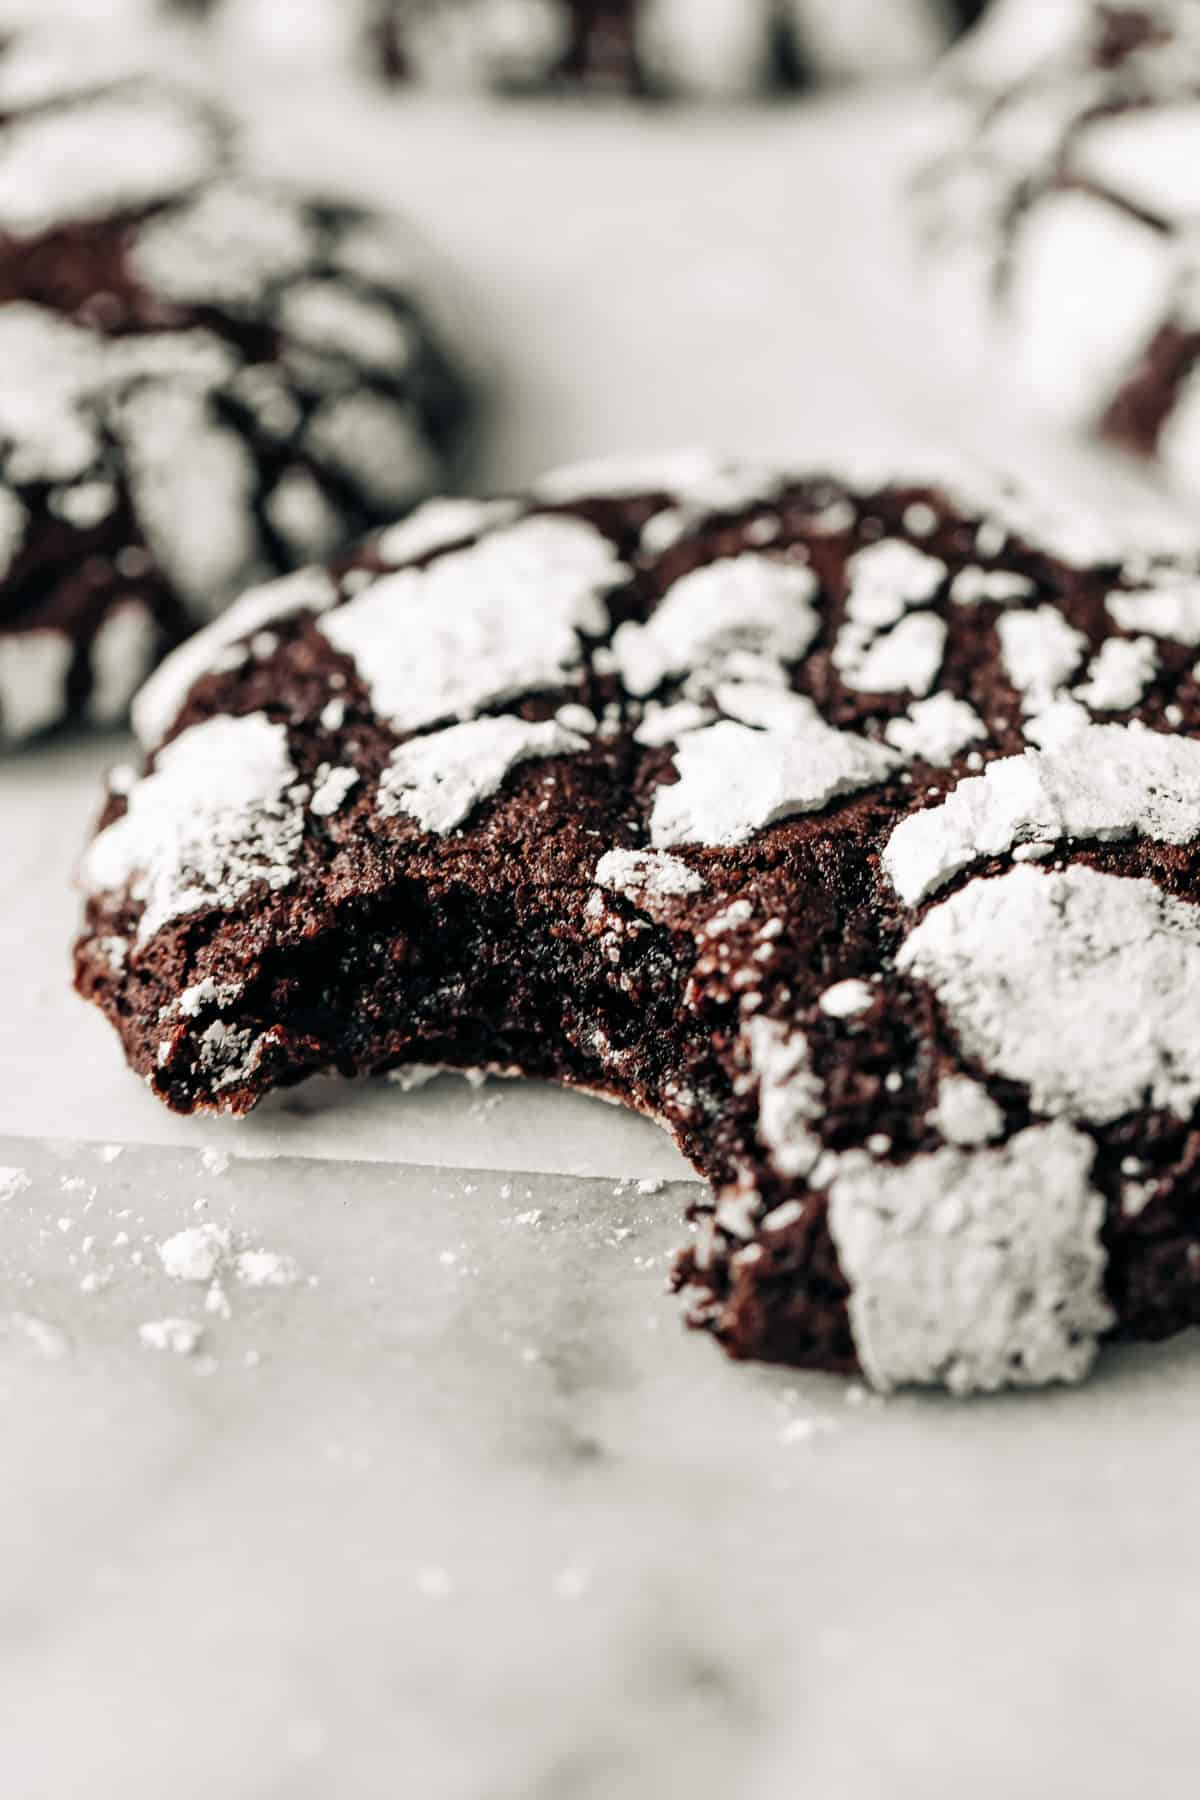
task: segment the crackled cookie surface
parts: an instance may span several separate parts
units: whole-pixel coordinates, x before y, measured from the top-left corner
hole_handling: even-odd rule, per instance
[[[933,60],[958,28],[980,12],[981,0],[888,0],[884,8],[869,0],[353,0],[313,0],[301,10],[283,0],[177,0],[178,9],[210,14],[222,30],[271,53],[360,64],[392,79],[474,84],[516,90],[564,86],[608,88],[652,95],[689,94],[735,95],[918,67]]]
[[[1161,460],[1170,473],[1194,490],[1200,487],[1200,258],[1194,224],[1200,209],[1200,12],[1190,0],[1154,0],[1142,5],[1071,4],[1057,12],[1035,0],[1008,0],[1010,31],[998,53],[994,81],[984,52],[967,64],[972,86],[953,110],[945,145],[915,184],[914,205],[922,252],[949,321],[973,356],[992,369],[1001,358],[1050,416]],[[1074,23],[1053,49],[1013,79],[1027,20],[1037,30],[1059,17]]]
[[[333,552],[441,484],[460,437],[465,396],[413,289],[413,249],[396,228],[351,209],[268,187],[243,172],[228,125],[179,93],[141,80],[64,93],[61,40],[19,40],[0,63],[0,658],[0,745],[32,737],[73,714],[112,723],[161,651],[251,582]]]
[[[431,502],[345,567],[304,573],[255,591],[162,666],[134,708],[147,765],[118,772],[83,870],[89,910],[77,957],[78,989],[106,1012],[135,1071],[173,1108],[245,1112],[268,1090],[324,1068],[357,1075],[428,1063],[527,1071],[610,1095],[660,1120],[714,1189],[677,1272],[691,1317],[736,1354],[865,1373],[877,1385],[931,1381],[964,1391],[1080,1378],[1106,1335],[1165,1335],[1200,1314],[1196,1111],[1200,1102],[1200,565],[1183,541],[1153,554],[1142,522],[1043,515],[1015,496],[968,494],[924,481],[845,484],[682,456],[560,472],[522,500]]]

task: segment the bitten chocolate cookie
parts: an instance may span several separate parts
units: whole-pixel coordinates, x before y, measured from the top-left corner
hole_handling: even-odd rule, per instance
[[[181,94],[140,80],[51,99],[38,84],[49,65],[20,43],[0,69],[0,745],[29,738],[73,716],[114,722],[161,651],[252,581],[332,553],[443,484],[460,442],[467,397],[414,286],[414,249],[400,229],[354,209],[272,188],[243,172],[229,125]]]
[[[849,0],[353,0],[311,0],[300,15],[289,0],[174,0],[183,9],[208,14],[226,31],[271,52],[357,63],[387,77],[520,90],[581,86],[653,95],[704,94],[732,96],[921,67],[934,59],[959,27],[981,11],[981,0]]]
[[[981,500],[923,481],[848,486],[685,457],[558,474],[522,501],[433,502],[333,574],[312,570],[252,593],[162,667],[136,702],[146,770],[118,772],[83,870],[89,899],[76,985],[107,1014],[135,1071],[172,1108],[245,1113],[267,1091],[321,1069],[363,1075],[415,1062],[526,1071],[610,1096],[662,1122],[714,1190],[679,1272],[690,1316],[736,1354],[967,1391],[1081,1378],[1103,1337],[1166,1335],[1200,1316],[1200,686],[1200,561],[1132,551],[1107,521],[1040,516],[1014,497]]]
[[[1152,0],[1144,5],[1088,4],[1065,9],[1076,28],[1018,79],[989,82],[987,57],[976,54],[966,66],[971,81],[952,112],[946,144],[915,184],[914,201],[922,254],[943,302],[944,315],[976,361],[1013,372],[1050,418],[1160,459],[1174,477],[1200,489],[1200,252],[1194,226],[1200,207],[1200,10],[1188,0]],[[1009,0],[1013,27],[1039,8],[1039,0]],[[1014,30],[1006,41],[1003,68],[1021,35]]]

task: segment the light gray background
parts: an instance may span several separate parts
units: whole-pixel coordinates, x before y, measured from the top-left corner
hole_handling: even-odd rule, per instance
[[[875,1404],[841,1382],[731,1365],[683,1331],[661,1284],[686,1190],[638,1193],[628,1179],[688,1174],[655,1130],[581,1098],[443,1079],[421,1094],[318,1083],[237,1126],[172,1120],[124,1072],[104,1026],[67,993],[67,950],[77,910],[66,879],[117,744],[61,744],[0,765],[0,1138],[62,1143],[0,1142],[0,1161],[28,1167],[34,1185],[0,1206],[0,1791],[29,1800],[394,1800],[659,1800],[674,1795],[839,1799],[1191,1794],[1200,1739],[1192,1649],[1200,1622],[1194,1519],[1200,1356],[1194,1343],[1113,1355],[1087,1390],[962,1405],[917,1395]],[[998,392],[963,393],[901,277],[889,182],[918,126],[894,98],[720,115],[400,100],[355,103],[298,87],[252,116],[267,160],[404,206],[441,250],[503,402],[495,411],[482,476],[507,486],[565,457],[699,440],[816,463],[954,442],[1098,487],[1124,478],[1038,445]],[[168,1282],[154,1243],[206,1217],[296,1256],[306,1279],[284,1290],[230,1289],[231,1319],[204,1316],[201,1291]],[[206,1323],[201,1353],[185,1360],[141,1348],[138,1324],[176,1314]],[[202,1145],[241,1152],[223,1176],[204,1170]],[[145,1146],[103,1163],[102,1141]]]

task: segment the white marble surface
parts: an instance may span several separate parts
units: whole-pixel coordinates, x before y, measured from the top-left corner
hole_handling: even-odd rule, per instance
[[[443,1800],[654,1800],[678,1794],[763,1799],[1042,1794],[1104,1800],[1195,1791],[1194,1641],[1200,1622],[1193,1527],[1200,1347],[1116,1356],[1089,1390],[970,1404],[909,1395],[878,1405],[838,1380],[728,1364],[706,1343],[683,1335],[662,1279],[684,1195],[537,1175],[505,1187],[498,1176],[283,1160],[207,1172],[194,1151],[134,1148],[105,1165],[92,1147],[51,1157],[20,1140],[0,1140],[0,1160],[29,1167],[34,1183],[0,1210],[0,1273],[20,1314],[0,1326],[5,1481],[0,1482],[0,1761],[5,1791],[29,1800],[371,1799],[408,1793]],[[205,1314],[202,1289],[167,1279],[154,1245],[201,1218],[297,1259],[302,1278],[286,1289],[229,1286],[230,1320]],[[203,1323],[206,1339],[187,1359],[140,1346],[138,1325],[167,1315]],[[87,1270],[111,1276],[96,1293],[79,1294]]]
[[[1191,1651],[1200,1617],[1193,1509],[1200,1357],[1194,1342],[1113,1356],[1089,1390],[960,1406],[917,1396],[856,1408],[841,1383],[733,1366],[683,1332],[661,1285],[666,1251],[679,1241],[682,1190],[615,1196],[613,1177],[681,1174],[678,1157],[654,1129],[583,1100],[446,1081],[411,1097],[390,1088],[302,1090],[243,1126],[172,1121],[124,1074],[104,1027],[66,992],[74,904],[65,881],[115,744],[63,744],[0,766],[0,1135],[93,1141],[58,1164],[26,1144],[0,1150],[38,1173],[33,1186],[0,1209],[0,1405],[5,1451],[0,1506],[0,1791],[27,1800],[393,1800],[660,1800],[667,1796],[850,1800],[1191,1794],[1199,1745]],[[273,160],[403,203],[442,245],[500,391],[482,473],[507,484],[564,457],[703,438],[812,461],[953,440],[1003,458],[1025,445],[1000,393],[962,397],[896,273],[887,180],[912,129],[894,101],[721,115],[375,102],[347,114],[334,97],[297,91],[253,120]],[[137,1324],[199,1306],[159,1272],[152,1242],[205,1215],[295,1255],[318,1285],[239,1293],[194,1359],[140,1349]],[[208,1178],[196,1150],[219,1142],[257,1159]],[[78,1284],[98,1257],[114,1278],[88,1294]],[[96,1141],[145,1145],[103,1165]],[[503,1169],[538,1171],[502,1197]],[[100,1191],[62,1190],[79,1165]],[[1067,464],[1038,450],[1051,479]]]

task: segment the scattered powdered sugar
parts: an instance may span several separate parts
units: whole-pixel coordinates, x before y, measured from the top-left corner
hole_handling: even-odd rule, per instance
[[[1164,843],[1186,843],[1200,833],[1200,742],[1151,731],[1137,725],[1111,724],[1082,727],[1061,743],[991,763],[982,776],[964,780],[944,802],[901,821],[893,831],[883,854],[883,868],[903,902],[913,905],[976,860],[1009,853],[1018,844],[1076,838],[1116,841],[1139,835]]]
[[[100,725],[114,725],[124,720],[135,691],[152,665],[159,638],[159,627],[142,602],[136,600],[113,607],[101,624],[91,644],[92,685],[87,706],[88,718]]]
[[[279,620],[324,611],[338,596],[331,578],[320,569],[307,569],[251,590],[169,656],[141,689],[134,701],[132,715],[135,732],[143,746],[149,750],[160,742],[179,713],[193,686],[216,665],[223,651]]]
[[[535,516],[496,530],[467,549],[448,553],[425,568],[386,575],[322,619],[319,627],[335,648],[351,657],[378,713],[397,731],[412,731],[446,718],[469,717],[482,708],[562,683],[578,671],[582,653],[580,633],[601,637],[609,625],[603,597],[628,576],[612,544],[596,528],[573,519]]]
[[[203,1328],[189,1320],[177,1318],[165,1318],[160,1320],[148,1321],[138,1327],[138,1337],[144,1347],[181,1356],[191,1356],[198,1349],[203,1337]]]
[[[1070,625],[1055,606],[1043,605],[1033,609],[1001,614],[996,624],[1001,650],[1001,658],[1007,677],[1020,694],[1023,712],[1037,713],[1051,701],[1056,691],[1070,679],[1088,646],[1083,634]]]
[[[531,723],[516,717],[482,718],[408,741],[394,751],[378,787],[378,807],[384,818],[407,813],[426,831],[444,834],[463,822],[478,803],[496,793],[511,769],[528,760],[577,753],[588,748],[587,739],[565,730],[553,720]]]
[[[1081,865],[1052,873],[1025,864],[993,879],[978,878],[932,909],[907,938],[897,957],[897,969],[932,986],[966,1054],[997,1075],[1026,1084],[1036,1111],[1103,1124],[1148,1106],[1165,1108],[1186,1119],[1200,1099],[1200,908],[1164,894],[1152,881],[1105,874]]]
[[[1147,686],[1157,674],[1158,656],[1153,640],[1144,636],[1132,639],[1109,638],[1104,641],[1098,653],[1089,665],[1086,682],[1075,687],[1074,698],[1095,711],[1123,711],[1137,706]]]
[[[858,1357],[871,1384],[885,1390],[907,1383],[942,1383],[958,1394],[1083,1379],[1095,1356],[1098,1338],[1114,1321],[1104,1297],[1103,1198],[1089,1180],[1096,1149],[1090,1139],[1063,1121],[1031,1127],[1000,1148],[966,1150],[948,1146],[897,1167],[882,1166],[858,1150],[844,1155],[830,1190],[829,1222],[840,1264],[850,1284],[849,1312]]]
[[[965,1075],[945,1075],[939,1084],[937,1102],[932,1116],[934,1124],[948,1142],[961,1146],[971,1146],[985,1143],[1001,1134],[1004,1126],[1004,1114],[991,1098],[982,1084]]]
[[[989,570],[976,565],[968,565],[957,572],[951,581],[949,596],[952,602],[959,605],[970,606],[987,603],[1004,605],[1024,600],[1032,596],[1036,590],[1034,582],[1028,577],[1005,570]]]
[[[305,429],[303,443],[318,463],[328,466],[335,475],[354,483],[374,509],[404,511],[435,484],[438,471],[431,447],[422,432],[418,415],[412,404],[358,384],[341,393],[334,392],[316,408]],[[284,353],[288,362],[314,358],[320,367],[319,353],[297,349]]]
[[[303,809],[291,792],[296,772],[290,760],[286,728],[260,713],[239,717],[218,716],[189,728],[160,752],[154,769],[131,789],[126,813],[97,836],[85,856],[82,874],[88,892],[118,894],[127,888],[132,898],[144,903],[137,939],[143,943],[168,921],[207,908],[226,910],[241,902],[260,881],[275,891],[291,882],[303,834]]]
[[[840,635],[832,658],[843,679],[857,691],[867,693],[909,692],[922,696],[928,694],[935,681],[944,657],[947,628],[944,621],[933,613],[917,613],[903,619],[889,631],[873,639],[862,652],[847,653],[844,636]]]
[[[0,743],[24,741],[57,723],[65,711],[67,678],[74,658],[74,644],[65,633],[50,629],[0,633]]]
[[[840,1020],[850,1019],[868,1010],[874,1004],[875,990],[869,981],[852,978],[838,982],[824,991],[818,999],[819,1009],[829,1017]]]
[[[215,1093],[244,1083],[257,1069],[267,1048],[275,1039],[275,1032],[270,1030],[257,1036],[251,1029],[228,1024],[222,1021],[214,1021],[198,1036],[197,1043],[199,1068],[208,1076],[211,1087]],[[160,1060],[169,1060],[169,1055],[164,1059],[160,1045]]]
[[[648,702],[641,721],[634,731],[634,741],[641,746],[655,748],[674,742],[687,733],[715,721],[711,709],[688,699],[666,705]]]
[[[173,1009],[180,1017],[189,1018],[196,1017],[206,1007],[211,1006],[223,1011],[235,1003],[244,990],[240,983],[218,983],[213,977],[205,977],[181,991]],[[173,1010],[169,1006],[160,1012],[160,1018],[169,1014]]]
[[[948,575],[947,564],[901,540],[887,539],[854,553],[847,566],[848,587],[846,603],[846,618],[874,633],[896,624],[908,609],[931,602]]]
[[[294,1258],[287,1254],[259,1248],[241,1251],[234,1260],[234,1270],[237,1281],[242,1285],[256,1288],[293,1286],[300,1278],[300,1269]]]
[[[744,842],[766,826],[798,813],[817,811],[832,800],[884,780],[902,760],[894,750],[857,735],[836,731],[814,714],[793,731],[760,731],[726,720],[684,736],[674,754],[680,780],[656,791],[650,822],[650,838],[657,849],[686,844],[731,845]]]
[[[949,573],[945,563],[900,540],[886,539],[856,553],[848,562],[846,612],[831,658],[842,680],[860,692],[911,692],[925,696],[934,683],[945,652],[946,625],[936,614],[925,612],[906,617],[912,608],[924,606],[933,599]]]
[[[279,320],[285,332],[303,345],[328,353],[349,354],[366,368],[385,374],[395,374],[410,360],[412,345],[407,325],[392,309],[350,288],[343,280],[312,276],[287,288],[278,301]]]
[[[680,898],[703,891],[707,884],[702,876],[679,858],[653,850],[614,849],[604,854],[597,865],[593,879],[600,887],[632,897],[652,910],[656,902]]]
[[[146,208],[184,193],[213,173],[218,157],[214,128],[206,114],[177,93],[132,85],[44,109],[36,109],[7,125],[0,139],[0,229],[15,236],[31,236],[68,223]]]
[[[824,1102],[823,1085],[812,1069],[807,1039],[800,1029],[772,1019],[753,1017],[748,1026],[751,1071],[759,1080],[758,1134],[781,1175],[803,1176],[811,1170],[822,1152],[821,1141],[809,1128],[821,1117]]]
[[[316,252],[316,238],[302,205],[293,197],[246,181],[231,180],[214,182],[186,203],[152,217],[138,229],[130,247],[132,266],[143,282],[172,301],[195,306],[237,306],[257,303],[269,288],[305,270]]]
[[[206,1222],[180,1231],[158,1244],[158,1255],[164,1272],[174,1280],[191,1283],[206,1283],[211,1281],[220,1265],[231,1249],[232,1235],[229,1228]]]
[[[684,576],[671,586],[645,624],[625,622],[615,632],[612,649],[626,688],[638,697],[650,694],[670,676],[700,676],[711,685],[722,679],[732,658],[748,654],[776,665],[797,660],[808,650],[820,626],[815,604],[819,586],[811,568],[748,552],[708,564]]]
[[[0,1315],[0,1326],[6,1325],[18,1334],[36,1354],[50,1361],[61,1360],[71,1354],[71,1340],[62,1328],[39,1317],[21,1312],[14,1312],[5,1319]]]
[[[360,780],[359,772],[350,767],[335,767],[323,762],[317,769],[310,807],[311,812],[320,817],[332,816],[338,810],[349,793]]]
[[[0,1166],[0,1202],[11,1201],[17,1194],[31,1187],[31,1180],[25,1168],[13,1166]]]
[[[905,717],[893,720],[884,728],[885,741],[908,759],[921,759],[935,766],[946,766],[971,743],[984,740],[987,736],[986,728],[976,712],[968,703],[943,692],[915,702]]]
[[[1169,639],[1191,646],[1200,645],[1200,579],[1177,578],[1163,581],[1147,589],[1135,592],[1115,591],[1108,596],[1107,609],[1118,626],[1124,630],[1148,633],[1152,637]]]
[[[118,431],[124,441],[137,516],[158,559],[186,597],[206,609],[229,596],[254,573],[259,544],[253,508],[258,476],[256,464],[241,434],[217,419],[208,393],[176,381],[146,381],[130,391],[115,410]]]

